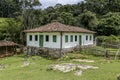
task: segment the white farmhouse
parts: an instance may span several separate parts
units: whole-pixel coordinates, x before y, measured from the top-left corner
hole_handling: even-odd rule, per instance
[[[78,27],[71,26],[62,24],[58,22],[52,22],[54,23],[50,23],[46,25],[33,29],[23,31],[27,33],[27,46],[34,47],[42,47],[54,49],[65,49],[72,48],[78,46],[86,46],[95,44],[93,42],[93,35],[95,32],[82,28]]]

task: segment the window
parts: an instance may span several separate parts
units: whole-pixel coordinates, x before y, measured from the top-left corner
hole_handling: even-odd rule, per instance
[[[90,34],[90,40],[92,40],[92,36]]]
[[[75,41],[77,41],[77,35],[75,35]]]
[[[65,42],[68,42],[68,35],[65,35]]]
[[[38,41],[38,35],[35,35],[35,41]]]
[[[55,35],[53,35],[53,42],[57,42],[57,36]]]
[[[73,35],[71,35],[71,37],[70,41],[73,42]]]
[[[50,41],[49,40],[49,35],[46,35],[46,42]]]
[[[88,40],[88,36],[86,34],[86,40]]]
[[[30,41],[32,41],[32,35],[30,35],[29,38]]]

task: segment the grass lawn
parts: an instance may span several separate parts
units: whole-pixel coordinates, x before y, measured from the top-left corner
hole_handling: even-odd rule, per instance
[[[93,63],[74,62],[72,62],[72,63],[83,64],[85,64],[97,66],[99,67],[99,69],[91,70],[93,69],[89,70],[83,70],[83,74],[80,76],[76,76],[74,75],[74,71],[67,73],[65,73],[58,71],[47,70],[48,66],[52,64],[56,64],[68,62],[66,63],[70,62],[71,63],[71,62],[72,61],[66,60],[68,61],[64,60],[66,61],[50,60],[46,59],[39,56],[34,56],[28,59],[30,61],[30,65],[28,66],[23,67],[24,61],[24,55],[16,55],[18,56],[14,55],[16,56],[4,58],[0,59],[0,64],[5,65],[6,65],[6,69],[5,67],[4,69],[0,70],[0,80],[117,80],[116,77],[119,73],[120,75],[120,60],[112,61],[109,63],[103,58],[90,56],[87,56],[87,59],[91,59],[96,61]]]

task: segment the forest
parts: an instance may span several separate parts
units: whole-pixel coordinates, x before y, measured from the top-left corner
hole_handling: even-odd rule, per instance
[[[35,28],[48,23],[57,21],[67,25],[69,25],[81,27],[91,30],[95,31],[97,36],[108,36],[112,35],[119,36],[120,34],[120,0],[86,0],[73,5],[66,4],[68,5],[57,4],[53,7],[51,6],[45,9],[37,8],[40,7],[42,4],[38,1],[40,0],[0,0],[0,40],[9,39],[15,42],[22,43],[22,39],[24,38],[20,37],[23,35],[23,30]]]

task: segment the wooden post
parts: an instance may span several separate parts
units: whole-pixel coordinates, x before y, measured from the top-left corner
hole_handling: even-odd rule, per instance
[[[60,32],[60,58],[62,55],[62,48],[63,40],[62,42],[63,37],[62,39],[63,34],[64,33]]]
[[[108,50],[106,50],[105,53],[106,60],[107,59],[109,58]]]
[[[29,54],[29,46],[27,46],[27,57]]]
[[[15,52],[14,52],[17,56],[17,51],[16,46],[14,46]]]
[[[7,54],[7,46],[5,47],[6,49],[6,56]]]
[[[4,52],[2,52],[2,47],[0,47],[0,54]]]
[[[98,46],[97,38],[96,39],[95,37],[94,46]]]

